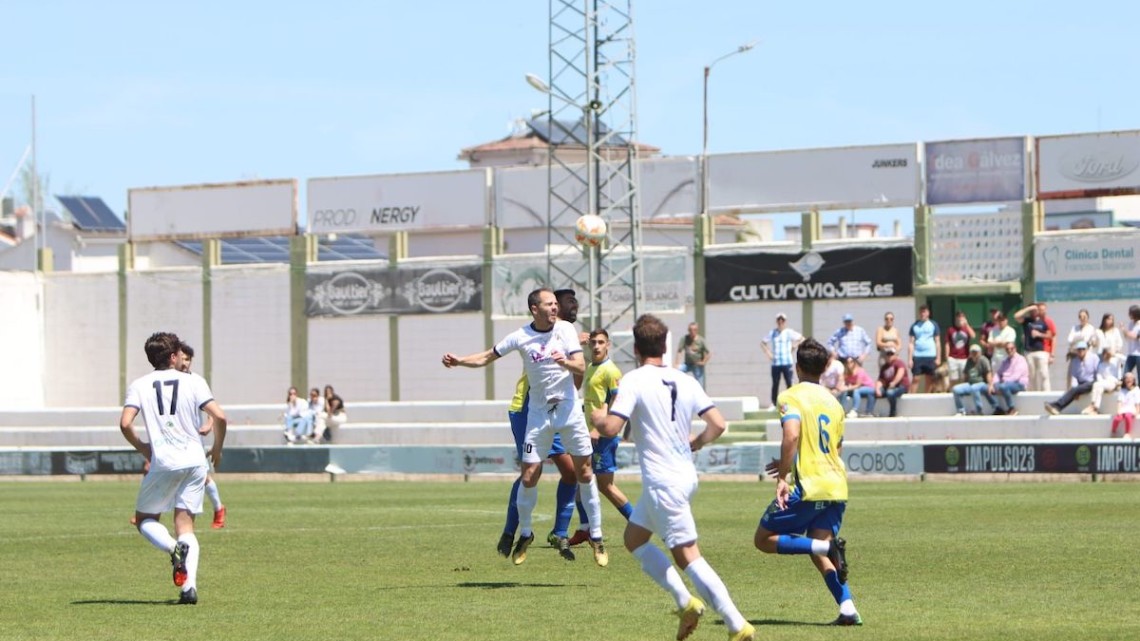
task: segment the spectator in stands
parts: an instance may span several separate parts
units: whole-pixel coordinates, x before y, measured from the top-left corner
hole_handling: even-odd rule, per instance
[[[791,388],[795,361],[793,355],[795,351],[804,338],[800,333],[793,329],[787,327],[787,319],[785,314],[779,313],[776,317],[776,327],[769,332],[766,337],[762,339],[761,346],[771,363],[772,388],[771,393],[771,407],[775,407],[779,391],[780,377],[784,380],[785,388]]]
[[[1095,380],[1092,388],[1090,405],[1083,410],[1082,414],[1099,414],[1104,392],[1114,392],[1121,384],[1121,368],[1110,349],[1106,349],[1101,352]]]
[[[1039,301],[1036,303],[1038,310],[1038,314],[1046,326],[1048,333],[1044,341],[1044,349],[1048,354],[1048,361],[1049,365],[1053,365],[1055,356],[1054,347],[1054,343],[1058,336],[1058,332],[1054,323],[1047,313],[1047,303]]]
[[[872,346],[872,342],[866,331],[860,326],[854,325],[854,318],[852,314],[848,313],[842,317],[843,325],[829,338],[827,346],[829,350],[835,352],[836,356],[843,363],[849,358],[854,358],[859,364],[863,364]]]
[[[1069,365],[1069,388],[1057,401],[1045,403],[1045,410],[1052,415],[1058,414],[1078,397],[1091,391],[1096,378],[1098,360],[1083,340],[1075,345],[1076,353]]]
[[[298,396],[298,391],[296,387],[289,387],[284,415],[284,433],[287,444],[291,444],[311,436],[313,429],[313,418],[307,403]]]
[[[704,389],[706,379],[705,375],[707,362],[711,359],[711,352],[708,348],[705,338],[699,334],[699,327],[697,323],[693,322],[688,325],[688,332],[679,345],[677,351],[681,357],[677,359],[677,368],[681,371],[692,375]]]
[[[326,401],[319,388],[312,388],[309,393],[309,410],[313,417],[313,432],[309,440],[314,444],[318,443],[322,441],[326,430],[328,417]]]
[[[343,400],[340,396],[335,393],[334,388],[330,385],[326,385],[324,389],[324,395],[326,403],[326,407],[327,417],[326,418],[327,428],[324,439],[328,442],[336,442],[339,438],[339,430],[347,421],[347,417]]]
[[[888,349],[888,361],[880,371],[880,375],[876,383],[875,394],[876,398],[887,398],[890,407],[889,416],[893,417],[897,416],[897,399],[908,390],[907,366],[899,357]]]
[[[909,365],[913,377],[910,382],[910,391],[915,392],[918,388],[918,379],[921,375],[925,381],[924,391],[929,393],[934,384],[934,378],[936,370],[941,362],[940,329],[937,323],[931,319],[929,306],[923,304],[919,309],[919,319],[912,324],[909,331]]]
[[[1097,349],[1102,352],[1107,349],[1111,351],[1114,359],[1120,367],[1122,372],[1125,361],[1124,348],[1125,346],[1124,337],[1120,330],[1115,324],[1115,317],[1112,313],[1107,313],[1102,316],[1102,320],[1099,328],[1096,333]]]
[[[1136,415],[1140,415],[1140,387],[1137,387],[1135,374],[1128,372],[1124,377],[1122,386],[1118,393],[1117,412],[1112,421],[1111,435],[1115,436],[1119,426],[1123,425],[1125,435],[1130,437]]]
[[[834,352],[829,352],[829,357],[826,368],[820,379],[820,384],[831,392],[833,396],[838,398],[842,393],[842,382],[845,371],[843,363],[838,360]]]
[[[1078,313],[1078,322],[1071,329],[1067,338],[1069,345],[1069,350],[1066,355],[1066,359],[1069,360],[1075,355],[1076,351],[1074,346],[1079,342],[1083,342],[1087,345],[1089,350],[1095,355],[1100,351],[1098,342],[1097,329],[1089,321],[1090,316],[1087,309],[1080,309]]]
[[[898,328],[894,325],[895,318],[894,313],[888,311],[884,316],[884,323],[876,330],[875,345],[879,355],[878,362],[880,370],[887,359],[886,349],[893,346],[896,354],[900,351],[902,346],[901,337]]]
[[[997,325],[991,329],[989,335],[983,338],[983,347],[989,349],[992,354],[991,361],[992,370],[996,373],[1001,363],[1007,358],[1006,345],[1017,340],[1016,330],[1009,325],[1008,318],[1004,313],[998,311],[995,316]]]
[[[846,412],[848,418],[855,418],[860,415],[857,411],[862,400],[864,404],[863,416],[873,414],[875,395],[875,382],[856,359],[849,358],[844,362],[845,372],[841,386],[840,402]]]
[[[964,374],[964,381],[956,385],[952,389],[954,403],[959,417],[967,414],[964,403],[964,398],[968,395],[973,397],[975,409],[969,413],[980,416],[983,412],[982,401],[983,396],[994,410],[998,410],[998,404],[990,391],[993,385],[993,373],[989,361],[982,353],[981,345],[974,344],[969,347],[967,360],[963,368]]]
[[[1000,402],[993,415],[1017,415],[1018,412],[1014,404],[1013,396],[1027,389],[1029,377],[1029,369],[1027,359],[1017,352],[1017,344],[1016,339],[1011,339],[1005,345],[1006,358],[1002,360],[1000,367],[996,368],[992,384],[989,390],[990,395],[1000,394],[1000,399],[1005,402],[1003,408]]]
[[[1128,311],[1129,321],[1128,327],[1123,330],[1124,335],[1127,340],[1127,354],[1123,370],[1123,374],[1135,371],[1140,377],[1140,305],[1131,305]]]
[[[1049,334],[1048,325],[1040,315],[1037,304],[1033,303],[1015,312],[1014,320],[1022,325],[1023,335],[1027,362],[1029,367],[1030,389],[1036,391],[1049,391],[1051,387],[1048,368],[1050,361],[1050,354],[1045,347],[1045,339],[1053,337]]]
[[[983,323],[978,339],[983,348],[983,355],[990,359],[992,366],[996,369],[996,364],[994,360],[995,349],[1000,345],[993,345],[989,343],[990,332],[999,326],[998,316],[1001,312],[996,308],[990,308],[987,320]]]
[[[970,356],[969,351],[971,342],[975,337],[975,330],[970,326],[966,313],[960,310],[956,312],[953,326],[946,331],[945,354],[949,371],[950,385],[955,386],[966,380],[964,371],[967,360]]]

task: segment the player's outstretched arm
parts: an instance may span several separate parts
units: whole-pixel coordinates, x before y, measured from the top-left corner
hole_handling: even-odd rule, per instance
[[[727,427],[726,421],[718,408],[712,407],[701,415],[706,424],[706,428],[698,435],[690,441],[691,450],[696,451],[706,445],[710,444],[722,435],[725,431]]]
[[[226,437],[228,423],[224,412],[220,406],[216,401],[211,400],[200,409],[207,414],[208,419],[213,423],[214,441],[209,454],[210,459],[215,467],[220,466],[222,458],[222,452],[224,441]]]
[[[139,412],[138,408],[128,406],[123,408],[120,420],[120,428],[121,432],[130,445],[143,455],[148,462],[151,458],[152,452],[150,443],[141,440],[135,433],[133,427],[133,422]]]
[[[498,358],[498,354],[492,348],[485,351],[464,356],[458,356],[452,353],[447,353],[442,356],[442,364],[447,368],[461,367],[476,368],[484,367]]]

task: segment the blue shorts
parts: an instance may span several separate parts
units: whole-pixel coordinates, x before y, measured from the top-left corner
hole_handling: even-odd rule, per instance
[[[529,410],[529,395],[524,401],[523,406],[519,412],[509,411],[508,415],[515,446],[516,448],[516,456],[518,460],[522,459],[523,442],[527,431],[527,418]],[[553,441],[547,458],[551,458],[566,453],[561,440],[560,434],[555,433],[553,437]]]
[[[593,468],[595,473],[611,474],[616,472],[618,468],[616,458],[618,447],[621,442],[621,436],[603,437],[599,438],[593,456]]]
[[[811,530],[830,530],[833,536],[837,536],[841,527],[846,505],[846,501],[802,501],[797,494],[793,493],[789,498],[785,509],[780,510],[775,500],[770,504],[760,520],[760,526],[769,531],[779,534],[806,534]]]

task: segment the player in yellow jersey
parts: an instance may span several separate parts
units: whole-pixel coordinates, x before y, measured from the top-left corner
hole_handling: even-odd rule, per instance
[[[589,334],[589,342],[592,349],[592,362],[587,368],[583,378],[583,403],[586,416],[592,416],[594,411],[600,409],[608,411],[609,405],[616,394],[622,373],[609,356],[611,344],[608,332],[603,329],[596,329]],[[628,521],[633,508],[628,499],[614,482],[617,466],[616,457],[619,446],[622,440],[621,436],[603,437],[591,426],[591,438],[594,444],[593,464],[599,492],[609,500]],[[579,500],[577,504],[581,524],[569,543],[576,546],[589,540],[589,526],[584,507]]]
[[[855,607],[847,581],[847,569],[844,540],[838,537],[848,497],[846,470],[840,455],[844,433],[845,416],[841,404],[818,382],[828,363],[828,350],[816,340],[808,338],[797,349],[796,367],[799,383],[779,395],[777,402],[783,432],[775,498],[762,516],[754,537],[754,544],[761,552],[783,554],[808,554],[822,575],[829,590],[839,605],[839,617],[833,622],[837,625],[862,625],[862,619]]]

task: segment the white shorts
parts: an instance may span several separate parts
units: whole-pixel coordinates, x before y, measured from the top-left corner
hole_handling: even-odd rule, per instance
[[[697,532],[690,502],[697,489],[698,483],[695,477],[689,483],[683,482],[670,485],[649,485],[645,487],[630,517],[630,522],[653,532],[662,538],[668,548],[671,549],[697,540]]]
[[[951,357],[947,357],[947,362],[949,374],[951,380],[964,380],[964,369],[967,359],[960,359]]]
[[[153,468],[143,477],[136,503],[136,511],[145,514],[161,514],[177,508],[185,509],[194,514],[201,514],[208,468],[202,466],[175,470],[157,470]]]
[[[555,433],[560,433],[563,446],[571,456],[592,456],[593,450],[591,441],[580,402],[573,400],[552,404],[532,403],[528,412],[526,432],[523,441],[522,463],[538,463],[545,460],[552,444]]]

